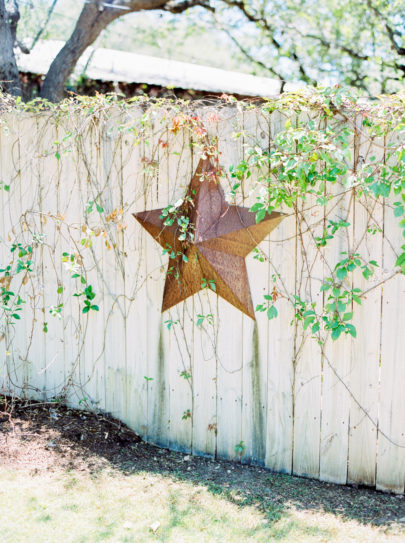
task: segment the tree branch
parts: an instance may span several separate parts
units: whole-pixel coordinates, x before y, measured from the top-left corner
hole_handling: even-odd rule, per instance
[[[200,6],[214,13],[216,9],[210,5],[209,1],[207,2],[203,0],[184,0],[179,2],[173,1],[169,1],[162,9],[171,13],[178,14],[183,12],[192,7]]]
[[[240,51],[250,62],[254,63],[268,71],[278,78],[280,82],[280,93],[282,93],[286,82],[283,78],[281,74],[279,73],[273,68],[267,65],[261,61],[253,57],[236,39],[227,28],[221,27],[221,30],[227,35]]]
[[[397,53],[401,56],[405,56],[405,48],[399,46],[395,39],[395,35],[396,36],[402,37],[402,34],[398,31],[392,28],[387,17],[384,16],[372,2],[371,0],[367,0],[367,4],[370,10],[374,12],[377,17],[383,21],[389,38],[393,47]]]
[[[64,90],[64,84],[71,74],[77,62],[87,47],[91,45],[103,30],[114,20],[126,14],[146,10],[165,10],[174,13],[179,13],[191,7],[200,6],[211,9],[210,5],[208,0],[117,0],[85,0],[84,6],[71,36],[52,63],[46,76],[41,91],[41,96],[51,101],[58,101],[63,98]]]
[[[339,43],[326,40],[323,36],[319,36],[314,34],[305,34],[294,26],[290,27],[294,32],[298,33],[301,37],[313,39],[319,41],[325,48],[330,49],[339,49],[347,54],[353,58],[364,61],[369,60],[369,55],[363,55],[357,52],[351,48]]]
[[[275,30],[264,17],[249,12],[244,2],[240,0],[221,0],[230,7],[234,7],[240,10],[246,18],[248,20],[265,29],[273,46],[280,52],[283,48],[282,44],[274,37]],[[304,65],[294,49],[290,49],[289,53],[291,58],[296,62],[303,81],[307,83],[315,86],[316,82],[306,71]]]
[[[33,49],[36,44],[42,35],[48,24],[58,0],[53,0],[52,4],[51,5],[48,10],[46,18],[43,24],[39,30],[38,31],[32,42],[31,46],[28,52]]]

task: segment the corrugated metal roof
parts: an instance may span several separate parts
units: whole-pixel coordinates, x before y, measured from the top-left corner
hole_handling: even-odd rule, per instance
[[[280,82],[274,79],[259,77],[243,73],[231,71],[140,54],[102,48],[96,49],[89,47],[78,61],[74,74],[78,76],[82,73],[87,63],[86,74],[88,78],[106,81],[137,83],[221,93],[236,94],[251,96],[269,97],[278,94],[280,89]],[[20,71],[38,74],[46,74],[51,63],[64,44],[62,41],[44,40],[38,42],[29,55],[19,54],[17,60]],[[297,85],[288,85],[286,90],[292,90]]]

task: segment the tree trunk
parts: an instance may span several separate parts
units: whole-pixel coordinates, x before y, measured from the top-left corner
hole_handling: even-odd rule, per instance
[[[122,14],[118,9],[100,11],[95,3],[86,3],[83,8],[72,35],[60,51],[52,63],[46,76],[41,91],[41,97],[45,98],[51,101],[56,102],[63,98],[65,83],[73,71],[77,62],[87,47],[93,43],[103,29],[111,22]]]
[[[10,21],[11,17],[6,9],[4,0],[0,0],[0,88],[4,91],[17,96],[21,96],[21,87],[19,77],[19,73],[16,62],[14,52],[14,41],[10,26]]]
[[[62,100],[64,92],[64,84],[73,71],[78,60],[88,46],[92,44],[106,26],[116,19],[126,14],[143,10],[152,10],[161,9],[167,5],[169,0],[109,0],[110,8],[101,0],[94,0],[85,4],[76,25],[72,35],[53,61],[45,78],[41,93],[42,97],[54,102]],[[179,5],[167,9],[172,12],[176,9],[184,10],[203,1],[204,0],[183,0]]]

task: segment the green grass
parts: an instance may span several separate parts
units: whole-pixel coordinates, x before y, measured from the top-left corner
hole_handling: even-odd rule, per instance
[[[42,471],[32,475],[21,469],[0,469],[0,541],[13,543],[24,542],[88,542],[109,541],[115,542],[152,541],[183,542],[270,542],[274,541],[295,542],[365,542],[404,541],[405,532],[399,528],[381,527],[317,508],[297,507],[283,498],[281,486],[274,486],[274,476],[269,476],[269,491],[280,493],[281,503],[263,496],[261,501],[256,498],[249,499],[244,493],[229,489],[226,484],[211,485],[168,474],[145,471],[127,473],[112,467],[93,473],[75,470]],[[304,487],[301,480],[297,480],[297,495]],[[283,476],[285,480],[289,483],[294,479]]]

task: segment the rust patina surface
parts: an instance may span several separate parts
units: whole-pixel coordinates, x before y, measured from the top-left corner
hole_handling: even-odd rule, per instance
[[[211,288],[219,295],[254,320],[255,318],[246,266],[245,258],[281,221],[285,215],[275,212],[265,216],[261,223],[256,224],[255,213],[250,212],[248,208],[227,204],[224,193],[217,179],[216,169],[209,159],[201,159],[189,186],[180,215],[188,217],[193,229],[191,239],[184,241],[179,240],[181,232],[176,219],[171,225],[165,225],[166,217],[162,217],[163,209],[150,210],[133,214],[137,220],[171,256],[169,262],[163,296],[162,312],[170,308],[206,287]]]

